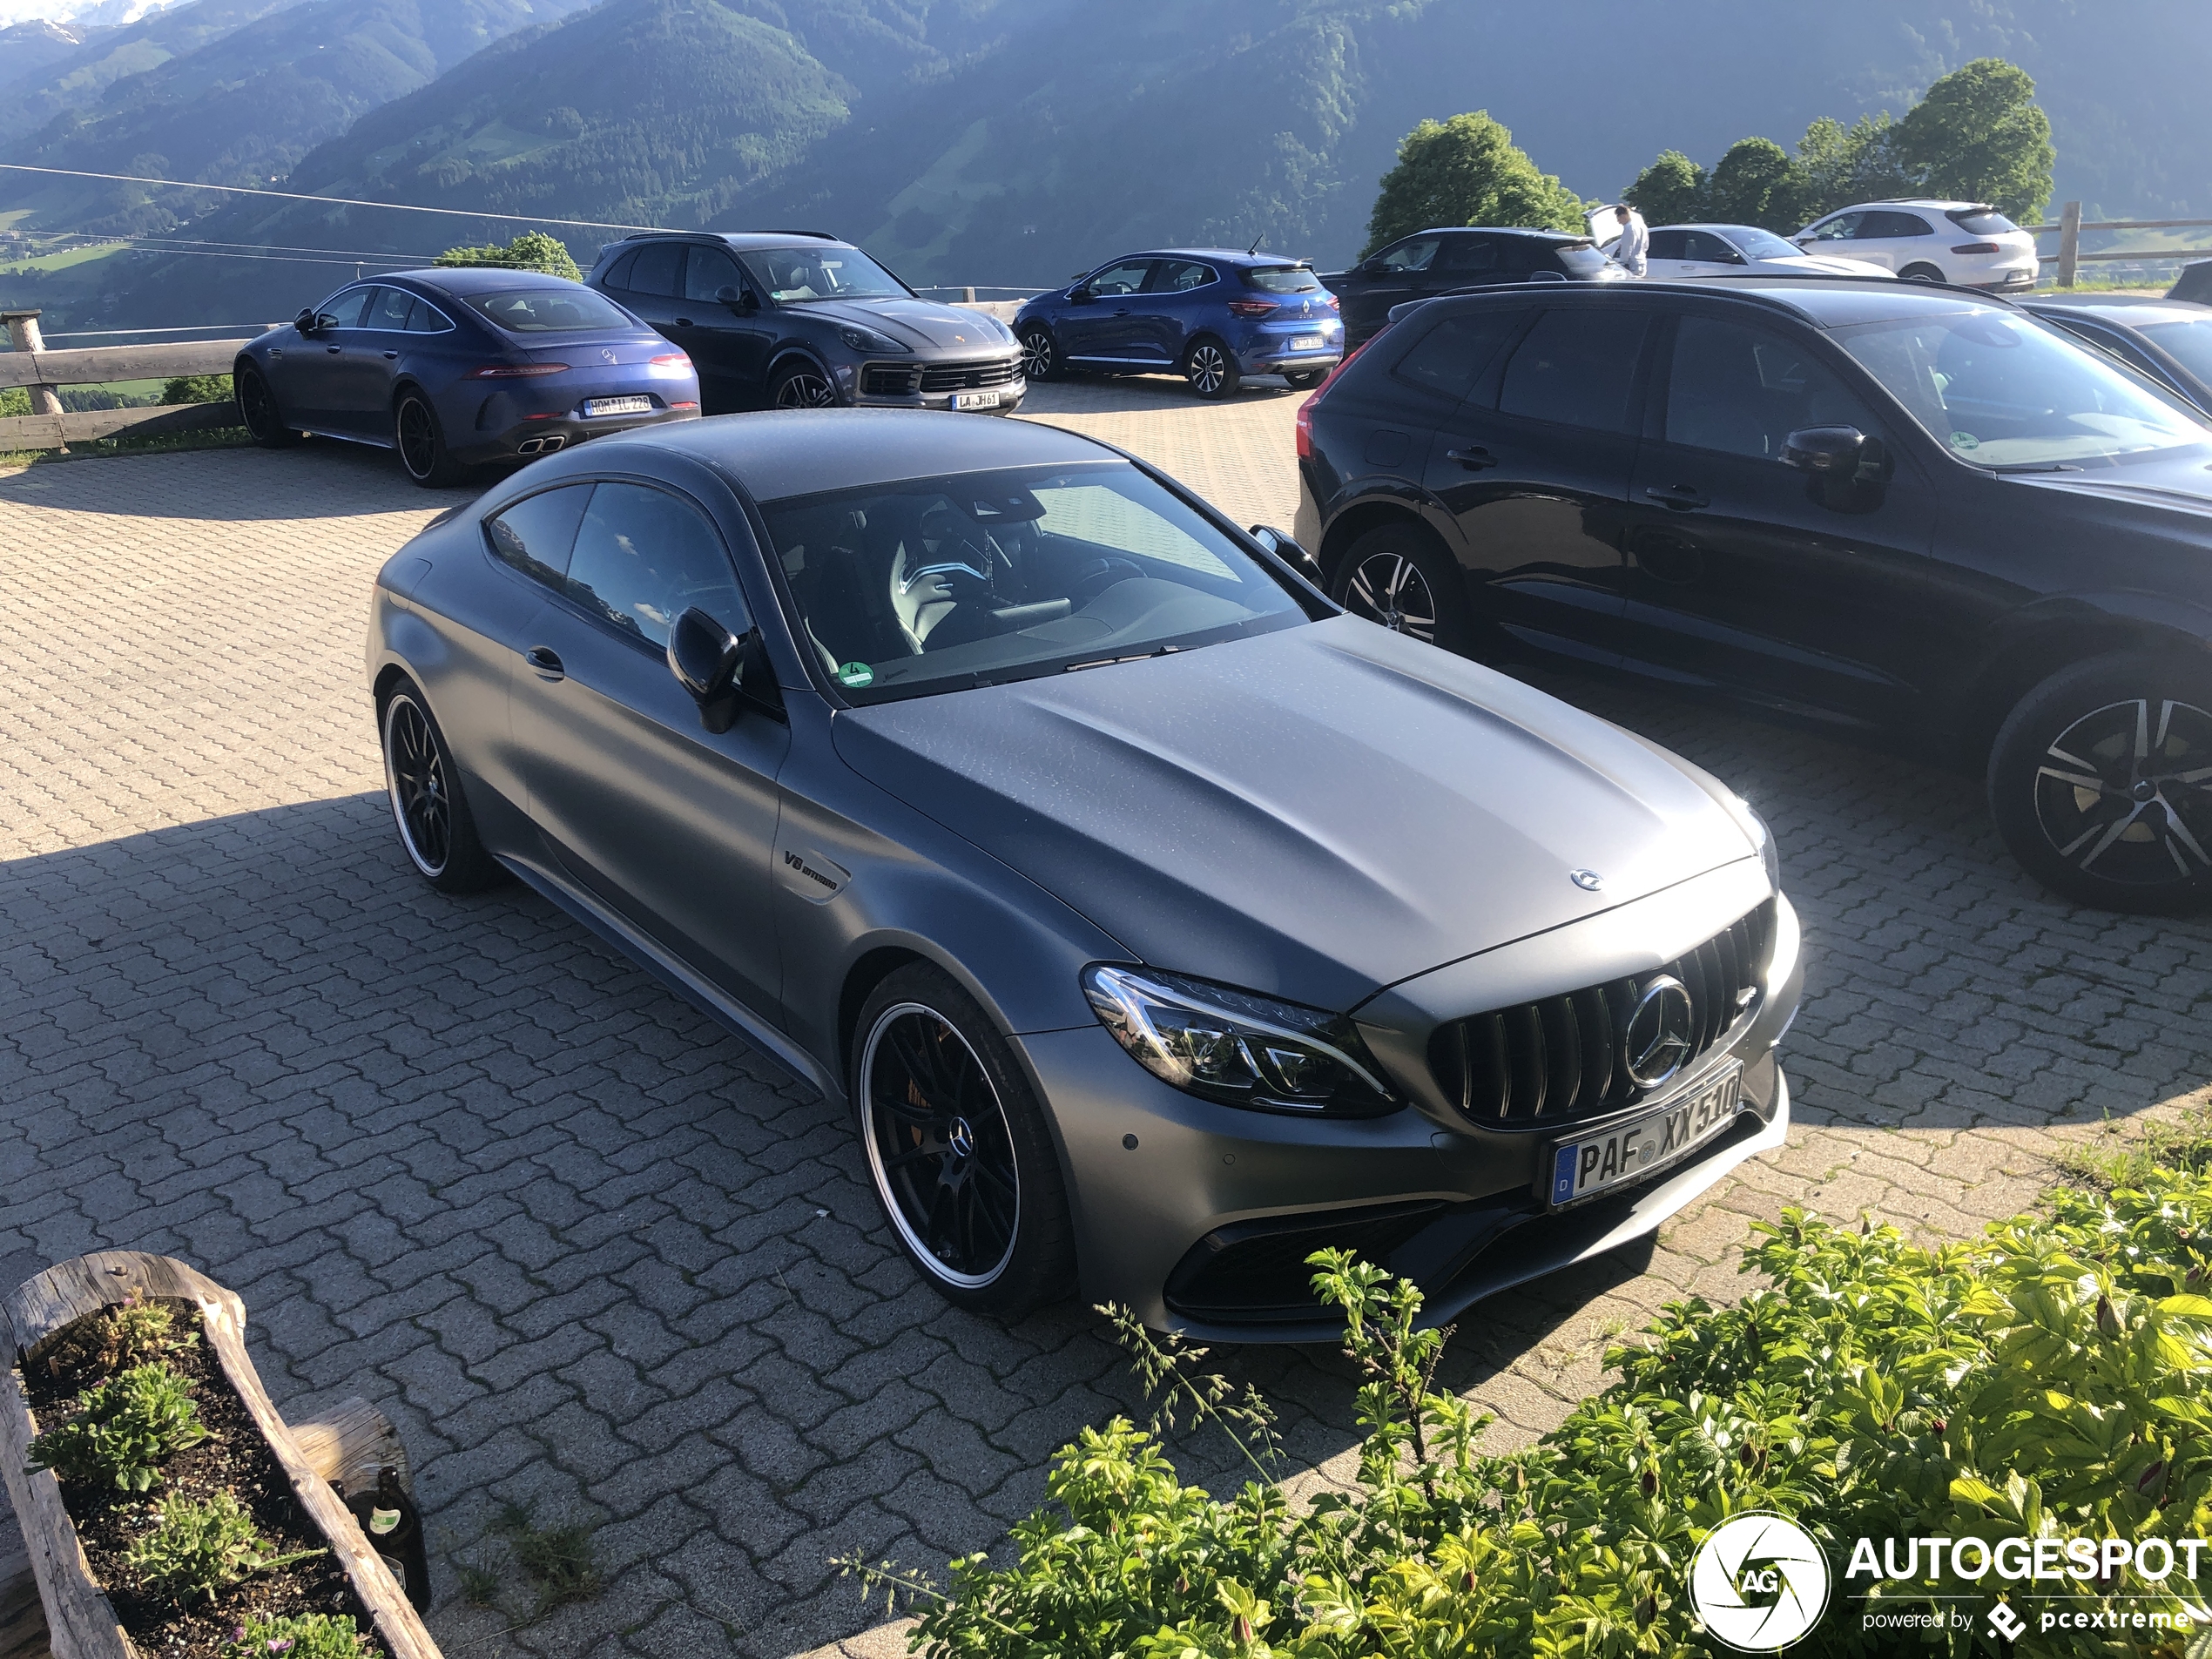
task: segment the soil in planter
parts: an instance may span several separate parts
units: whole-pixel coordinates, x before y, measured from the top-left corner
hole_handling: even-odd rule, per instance
[[[105,1591],[125,1630],[146,1659],[212,1659],[224,1653],[232,1633],[246,1617],[348,1615],[372,1640],[361,1647],[363,1659],[381,1659],[384,1649],[374,1640],[374,1624],[325,1540],[295,1499],[288,1480],[219,1365],[192,1304],[171,1299],[177,1332],[194,1332],[199,1340],[165,1355],[166,1363],[187,1381],[208,1438],[162,1463],[159,1480],[143,1494],[80,1483],[63,1482],[60,1490],[96,1582]],[[212,1597],[196,1596],[185,1607],[146,1593],[124,1560],[130,1545],[152,1530],[166,1496],[204,1501],[223,1491],[233,1496],[277,1554],[321,1548],[325,1554],[262,1572]],[[19,1372],[40,1433],[73,1419],[78,1392],[105,1377],[80,1360],[54,1373],[45,1357],[67,1352],[66,1340],[56,1343]]]

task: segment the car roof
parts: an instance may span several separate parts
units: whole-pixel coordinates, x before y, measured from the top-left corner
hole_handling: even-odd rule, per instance
[[[1993,204],[1956,199],[1896,198],[1892,199],[1877,199],[1855,204],[1820,215],[1819,219],[1834,218],[1838,213],[1885,206],[1923,208],[1939,212],[1965,211],[1997,212]]]
[[[1479,232],[1485,234],[1540,239],[1559,244],[1587,242],[1591,239],[1588,233],[1532,228],[1460,225],[1433,226],[1420,232],[1410,233],[1421,235],[1461,232]],[[1395,240],[1408,239],[1402,237]]]
[[[1981,291],[1898,280],[1895,277],[1815,276],[1797,277],[1760,273],[1679,280],[1649,278],[1632,282],[1553,284],[1536,291],[1520,282],[1489,283],[1421,304],[1438,304],[1450,299],[1494,296],[1525,306],[1535,296],[1553,304],[1563,299],[1577,304],[1633,304],[1653,293],[1708,299],[1724,298],[1791,314],[1817,327],[1831,327],[1986,308],[2017,309],[2009,300]]]
[[[1119,453],[1088,437],[1033,421],[967,416],[938,410],[861,409],[772,411],[720,416],[633,430],[597,440],[583,453],[609,461],[628,448],[643,447],[691,457],[711,464],[738,481],[758,502],[769,502],[827,491],[1006,467],[1121,461]]]
[[[804,229],[744,232],[698,231],[651,231],[637,233],[604,247],[601,257],[617,250],[650,241],[718,242],[739,250],[785,248],[813,241],[833,246],[856,247],[853,244],[825,231]]]
[[[2171,300],[2161,294],[2092,293],[2081,294],[2038,294],[2023,302],[2034,310],[2100,311],[2123,314],[2109,320],[2133,325],[2150,322],[2201,320],[2212,312],[2212,307],[2197,302]]]
[[[1760,227],[1740,224],[1712,222],[1683,222],[1650,227],[1655,230],[1664,229],[1699,230],[1725,233],[1756,233],[1761,234],[1773,235],[1777,233],[1764,231]]]
[[[428,268],[384,273],[361,281],[403,280],[436,293],[461,295],[496,291],[504,292],[536,288],[572,288],[578,286],[570,279],[533,271],[496,266],[466,266]]]

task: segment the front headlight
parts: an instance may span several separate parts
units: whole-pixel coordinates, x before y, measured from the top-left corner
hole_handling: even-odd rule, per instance
[[[1749,803],[1730,792],[1728,797],[1730,813],[1758,849],[1764,868],[1772,887],[1778,894],[1781,890],[1781,873],[1777,846],[1770,826]]]
[[[840,339],[852,349],[866,353],[891,353],[907,355],[908,348],[884,336],[858,327],[844,327],[840,329]]]
[[[1082,989],[1102,1023],[1137,1062],[1170,1085],[1208,1099],[1252,1109],[1343,1116],[1369,1116],[1393,1109],[1399,1103],[1351,1019],[1226,987],[1143,968],[1094,964],[1082,974]]]

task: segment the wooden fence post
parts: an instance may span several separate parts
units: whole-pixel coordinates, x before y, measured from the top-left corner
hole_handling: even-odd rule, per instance
[[[2057,284],[2061,289],[2075,287],[2079,259],[2081,221],[2081,202],[2075,200],[2063,204],[2060,219]]]
[[[35,353],[44,350],[43,336],[38,326],[39,310],[0,311],[0,320],[5,322],[10,343],[17,352]],[[35,382],[28,386],[32,415],[58,415],[64,412],[55,385]]]

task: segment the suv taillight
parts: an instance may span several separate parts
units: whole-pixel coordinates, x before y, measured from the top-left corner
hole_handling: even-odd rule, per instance
[[[1236,316],[1251,319],[1263,318],[1273,314],[1278,307],[1275,303],[1263,300],[1236,300],[1227,302],[1227,309]]]
[[[1979,241],[1953,246],[1951,251],[1955,254],[1962,255],[1994,253],[2001,251],[1999,244],[1987,241]]]
[[[1386,321],[1383,327],[1361,345],[1345,355],[1300,406],[1294,417],[1296,455],[1300,460],[1308,459],[1312,455],[1312,421],[1313,411],[1318,402],[1358,354],[1379,340],[1391,326]]]

